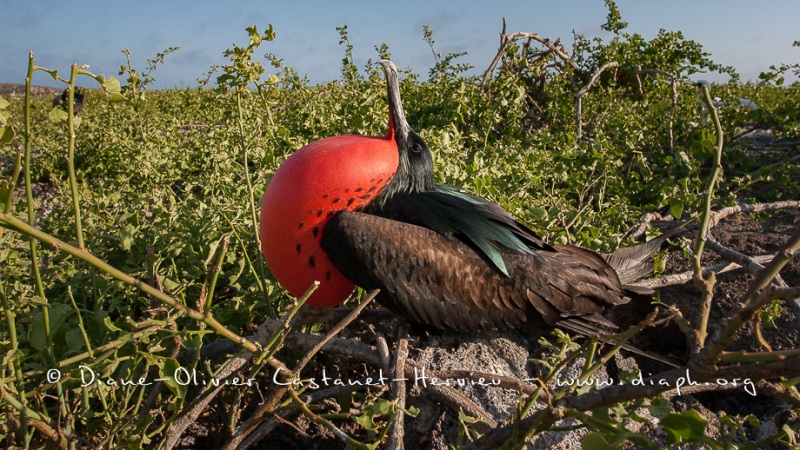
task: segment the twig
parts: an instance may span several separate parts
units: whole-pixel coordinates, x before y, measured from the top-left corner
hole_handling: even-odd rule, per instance
[[[205,280],[201,288],[201,292],[198,298],[197,309],[202,312],[207,313],[210,309],[214,294],[216,284],[230,239],[231,234],[225,234],[219,241],[216,249],[211,257]]]
[[[331,422],[317,415],[310,410],[307,405],[297,394],[293,389],[289,389],[288,392],[294,401],[301,409],[304,415],[305,415],[314,422],[324,427],[333,433],[338,438],[347,444],[348,448],[356,448],[364,450],[371,450],[371,447],[363,443],[352,438],[336,426]]]
[[[654,289],[662,287],[683,284],[691,280],[694,275],[694,271],[688,271],[680,273],[662,276],[661,278],[656,278],[640,281],[632,284],[636,286],[640,286]],[[720,274],[741,268],[739,264],[728,262],[704,268],[702,273],[705,278],[712,273]],[[775,255],[761,255],[752,257],[752,260],[758,263],[764,263],[770,261]]]
[[[31,156],[32,149],[31,106],[30,97],[32,76],[38,70],[45,70],[34,65],[34,53],[29,53],[28,69],[25,83],[24,120],[24,175],[28,220],[27,224],[21,220],[17,220],[22,227],[35,228],[35,217],[31,176],[32,169]],[[51,335],[50,310],[41,275],[38,252],[38,241],[30,238],[29,243],[31,266],[33,281],[36,291],[43,303],[40,306],[46,349],[45,353],[49,364],[52,368],[57,364]],[[68,438],[73,436],[72,416],[67,415],[66,404],[62,383],[58,380],[55,384],[58,399],[59,415],[69,418],[66,425],[60,432]],[[27,429],[25,422],[28,418],[23,418],[23,428]],[[3,216],[11,217],[11,213],[3,214]]]
[[[324,347],[326,343],[340,332],[355,319],[378,294],[379,290],[376,289],[370,292],[366,299],[359,304],[356,308],[334,327],[308,352],[306,354],[298,363],[295,369],[295,373],[299,374],[302,370],[320,350]]]
[[[13,166],[13,172],[8,184],[10,186],[16,186],[20,175],[22,172],[22,153],[23,148],[21,145],[16,147],[16,154]],[[14,189],[9,189],[5,200],[4,201],[4,213],[9,214],[12,210],[12,206],[14,203]],[[2,236],[2,229],[0,229],[0,236]]]
[[[75,145],[75,127],[74,104],[74,95],[76,87],[76,79],[81,70],[74,62],[71,67],[71,72],[68,89],[67,121],[68,127],[68,144],[67,167],[69,181],[73,207],[77,247],[81,249],[85,248],[82,227],[80,204],[80,197],[77,186],[76,176],[74,163]]]
[[[722,352],[720,360],[724,362],[740,362],[738,363],[750,362],[781,361],[800,356],[800,349],[787,349],[789,350],[784,350],[761,352],[748,352],[744,351],[726,352]],[[800,288],[794,291],[800,294]]]
[[[678,77],[671,73],[660,69],[652,69],[654,68],[643,69],[637,66],[633,71],[636,76],[637,81],[639,85],[640,92],[642,92],[641,80],[639,76],[640,74],[649,73],[653,73],[663,75],[670,78],[672,93],[672,98],[670,111],[668,128],[670,152],[673,154],[675,153],[674,144],[674,135],[673,131],[674,125],[674,117],[678,99],[678,91],[677,87]]]
[[[723,258],[727,260],[735,263],[752,273],[757,273],[765,267],[754,259],[748,256],[723,246],[712,236],[708,235],[707,242],[708,247]],[[777,285],[785,287],[786,285],[778,274],[775,280]]]
[[[403,450],[404,425],[406,402],[406,388],[405,381],[400,379],[404,377],[405,371],[406,360],[408,356],[408,326],[405,322],[398,324],[396,348],[394,362],[390,371],[392,381],[391,388],[391,394],[395,402],[395,407],[396,413],[393,420],[386,448],[390,450]]]
[[[258,410],[235,430],[231,438],[225,445],[224,449],[246,449],[260,440],[261,436],[252,434],[267,415],[273,413],[279,401],[287,391],[296,396],[289,388],[291,381],[286,378],[296,378],[302,370],[321,349],[333,340],[334,336],[350,324],[380,291],[375,290],[370,293],[368,297],[346,317],[310,348],[306,354],[297,364],[293,372],[289,372],[285,367],[278,370],[284,371],[276,376],[282,376],[281,384],[274,389],[268,400],[264,402]]]
[[[795,408],[800,408],[800,398],[796,391],[788,389],[779,384],[773,383],[764,380],[760,380],[756,385],[758,391],[770,396],[774,399],[791,405]]]
[[[710,228],[717,226],[720,221],[725,218],[734,214],[743,212],[746,213],[762,212],[788,208],[800,208],[800,200],[788,200],[769,203],[751,204],[742,203],[732,206],[723,208],[713,214],[709,221],[708,226]]]
[[[382,364],[381,368],[389,372],[391,363],[391,356],[389,350],[388,344],[385,338],[382,333],[376,333],[376,345],[380,355],[383,364]]]
[[[155,268],[155,252],[152,244],[148,243],[146,246],[147,279],[149,284],[156,287],[159,291],[164,292],[163,284]],[[159,304],[158,299],[152,296],[149,296],[150,300],[150,306],[151,310],[155,310]]]
[[[502,30],[500,34],[500,46],[497,53],[482,77],[481,86],[485,87],[488,78],[494,70],[501,59],[507,46],[511,43],[521,39],[526,39],[536,41],[542,44],[567,65],[576,71],[580,69],[574,61],[566,52],[562,45],[552,43],[549,38],[544,38],[535,33],[522,32],[518,32],[510,34],[506,34],[506,20],[504,16]]]
[[[778,252],[772,262],[757,273],[756,278],[745,296],[752,296],[754,287],[763,285],[770,282],[770,276],[777,278],[780,270],[794,255],[800,245],[800,226],[791,239],[788,241],[783,250]],[[783,299],[789,301],[790,304],[794,304],[794,300],[800,297],[800,288],[794,287],[786,287],[785,282],[783,287],[764,292],[759,296],[754,298],[752,302],[746,307],[758,309],[774,299]],[[758,298],[763,296],[763,300]]]
[[[696,353],[700,351],[704,345],[708,335],[707,330],[713,295],[713,290],[716,280],[714,273],[709,274],[708,278],[703,277],[703,272],[701,264],[701,258],[707,238],[710,218],[713,213],[711,208],[716,184],[721,170],[721,161],[724,138],[719,116],[711,98],[709,87],[707,83],[698,83],[713,121],[717,139],[714,149],[714,159],[706,186],[704,203],[700,218],[699,230],[695,245],[692,261],[693,270],[695,275],[694,279],[695,283],[702,293],[702,298],[697,326],[696,342],[692,343],[691,352]]]
[[[454,411],[462,410],[466,413],[474,417],[478,417],[491,428],[495,427],[496,423],[492,417],[479,405],[474,402],[459,391],[450,386],[442,384],[430,384],[425,387]],[[427,371],[427,369],[419,367],[415,362],[408,360],[406,370],[406,377],[421,377],[424,371],[425,376],[429,378],[439,378],[438,373],[433,371]]]
[[[575,94],[576,116],[575,120],[576,134],[578,140],[582,139],[582,97],[592,86],[600,75],[607,69],[613,67],[618,67],[619,63],[616,61],[611,61],[606,63],[602,66],[591,76],[589,81]]]
[[[248,146],[244,124],[243,108],[241,99],[243,94],[237,89],[236,96],[236,102],[238,114],[238,121],[239,141],[243,158],[243,167],[247,190],[247,201],[250,212],[251,225],[252,225],[257,248],[261,248],[261,244],[258,218],[256,212],[255,198],[253,186],[249,170],[248,155]],[[268,293],[263,284],[260,281],[258,284],[262,292],[263,299],[269,316],[273,318],[277,316],[270,301]],[[256,258],[258,273],[258,279],[262,280],[266,279],[266,270],[263,257],[259,254]]]
[[[496,66],[499,62],[504,52],[507,45],[506,26],[506,19],[507,18],[503,17],[503,24],[502,29],[500,35],[500,45],[497,53],[487,69],[484,73],[482,79],[481,86],[485,88],[487,80],[489,76],[494,70]]]
[[[295,319],[295,323],[299,325],[303,325],[316,322],[329,323],[334,323],[339,321],[351,313],[353,308],[347,308],[343,307],[335,308],[320,308],[307,306],[300,311]],[[361,312],[359,319],[361,322],[374,323],[382,323],[397,317],[394,313],[384,308],[370,308]]]
[[[29,408],[4,390],[0,388],[0,397],[11,407],[18,411],[25,418],[25,422],[31,425],[52,441],[62,449],[67,449],[68,441],[66,436],[61,432],[57,424],[48,423],[48,419],[41,416],[33,410]]]
[[[514,378],[505,376],[468,370],[441,370],[432,372],[435,377],[442,379],[467,379],[477,381],[484,380],[488,383],[507,389],[511,389],[523,394],[533,394],[538,390],[531,385]]]
[[[639,223],[629,231],[625,237],[635,241],[642,240],[646,238],[645,234],[649,224],[654,221],[659,220],[664,220],[660,213],[654,212],[649,212],[642,216]]]

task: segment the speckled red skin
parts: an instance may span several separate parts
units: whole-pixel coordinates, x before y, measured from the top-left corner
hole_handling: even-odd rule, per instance
[[[280,166],[271,181],[263,198],[260,226],[262,249],[268,265],[278,282],[293,295],[300,297],[316,279],[321,284],[306,303],[321,307],[331,307],[342,303],[354,289],[354,284],[345,278],[333,265],[320,245],[322,231],[329,218],[336,212],[344,210],[353,211],[371,202],[382,188],[391,181],[398,167],[398,150],[392,133],[385,137],[337,136],[313,142],[294,153]]]

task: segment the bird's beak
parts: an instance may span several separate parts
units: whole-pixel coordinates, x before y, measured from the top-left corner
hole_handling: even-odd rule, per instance
[[[390,122],[389,125],[389,135],[393,134],[397,142],[407,142],[411,131],[405,116],[400,97],[398,74],[397,68],[390,60],[382,60],[378,62],[382,67],[386,76],[388,96]]]

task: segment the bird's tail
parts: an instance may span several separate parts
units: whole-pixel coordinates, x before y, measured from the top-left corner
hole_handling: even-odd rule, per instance
[[[609,254],[600,254],[607,263],[616,271],[620,281],[626,288],[634,292],[644,294],[652,294],[652,290],[635,286],[629,284],[638,280],[651,275],[654,267],[651,257],[661,246],[667,239],[676,235],[685,230],[685,225],[681,225],[656,237],[644,243],[629,247],[621,248]]]
[[[644,295],[651,295],[655,291],[651,289],[629,284],[638,280],[652,275],[653,267],[652,256],[668,238],[675,236],[686,229],[686,223],[662,234],[644,243],[629,247],[619,249],[611,254],[599,254],[616,273],[625,290],[629,293]],[[579,334],[599,340],[614,345],[618,344],[618,340],[607,335],[608,330],[616,330],[614,318],[610,321],[597,315],[585,315],[578,317],[568,317],[559,322],[559,326]],[[626,343],[622,345],[623,349],[673,367],[678,367],[675,363],[659,355],[641,350],[634,346]],[[638,307],[640,302],[631,302],[626,305],[617,305],[613,311],[618,313],[624,311],[627,305],[634,309]]]
[[[617,345],[619,340],[607,335],[608,331],[595,326],[583,317],[572,318],[559,322],[559,327],[563,328],[583,336],[590,338],[598,339],[599,341],[613,345]],[[651,352],[645,351],[626,343],[622,343],[621,348],[630,352],[667,365],[674,368],[681,367],[674,362],[662,356]]]

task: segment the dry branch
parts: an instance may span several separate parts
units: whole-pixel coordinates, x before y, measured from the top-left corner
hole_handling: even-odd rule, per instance
[[[649,212],[642,216],[639,223],[629,231],[625,237],[636,241],[645,239],[646,237],[645,233],[649,224],[657,220],[667,220],[667,218],[662,217],[660,213],[654,212]]]
[[[281,398],[290,390],[289,386],[296,375],[300,373],[305,366],[322,347],[357,317],[360,312],[364,309],[377,294],[377,290],[371,292],[369,296],[349,314],[308,350],[304,358],[298,362],[293,373],[285,368],[276,368],[276,370],[283,369],[282,373],[275,375],[281,377],[281,384],[274,388],[271,395],[260,407],[256,412],[236,429],[231,438],[225,445],[224,449],[246,449],[260,440],[260,435],[255,436],[251,434],[256,431],[267,415],[274,413]],[[288,392],[293,395],[294,391]]]
[[[615,61],[611,61],[606,63],[602,66],[592,75],[587,83],[575,94],[576,116],[575,120],[576,134],[578,140],[582,139],[582,97],[593,85],[602,73],[609,68],[614,67],[618,67],[619,63]]]
[[[579,70],[573,59],[567,53],[563,46],[557,40],[555,44],[548,38],[541,37],[537,33],[519,32],[510,34],[506,34],[506,20],[504,16],[502,30],[500,34],[500,45],[497,53],[482,77],[481,86],[485,87],[488,78],[495,69],[497,65],[500,61],[508,45],[521,39],[528,39],[528,41],[536,41],[547,47],[549,51],[560,59],[574,70]]]
[[[390,373],[392,381],[391,386],[391,394],[394,400],[396,413],[393,420],[386,448],[392,450],[403,450],[404,446],[403,440],[404,434],[404,422],[405,414],[403,410],[406,408],[406,387],[405,382],[400,378],[404,378],[406,361],[408,354],[408,332],[406,323],[398,325],[396,349],[394,361]]]
[[[753,204],[740,203],[740,204],[721,209],[713,214],[709,221],[708,225],[709,229],[715,227],[723,219],[734,214],[743,212],[746,213],[751,213],[771,211],[788,208],[800,208],[800,201],[794,200],[788,200],[769,203]]]
[[[669,286],[683,284],[691,280],[694,274],[691,270],[682,273],[666,275],[659,278],[652,278],[633,283],[635,285],[654,289]],[[741,268],[742,266],[736,263],[728,262],[707,267],[703,269],[703,276],[709,276],[712,272],[719,274],[727,272]],[[770,261],[774,255],[760,255],[751,258],[757,263],[764,263]]]

